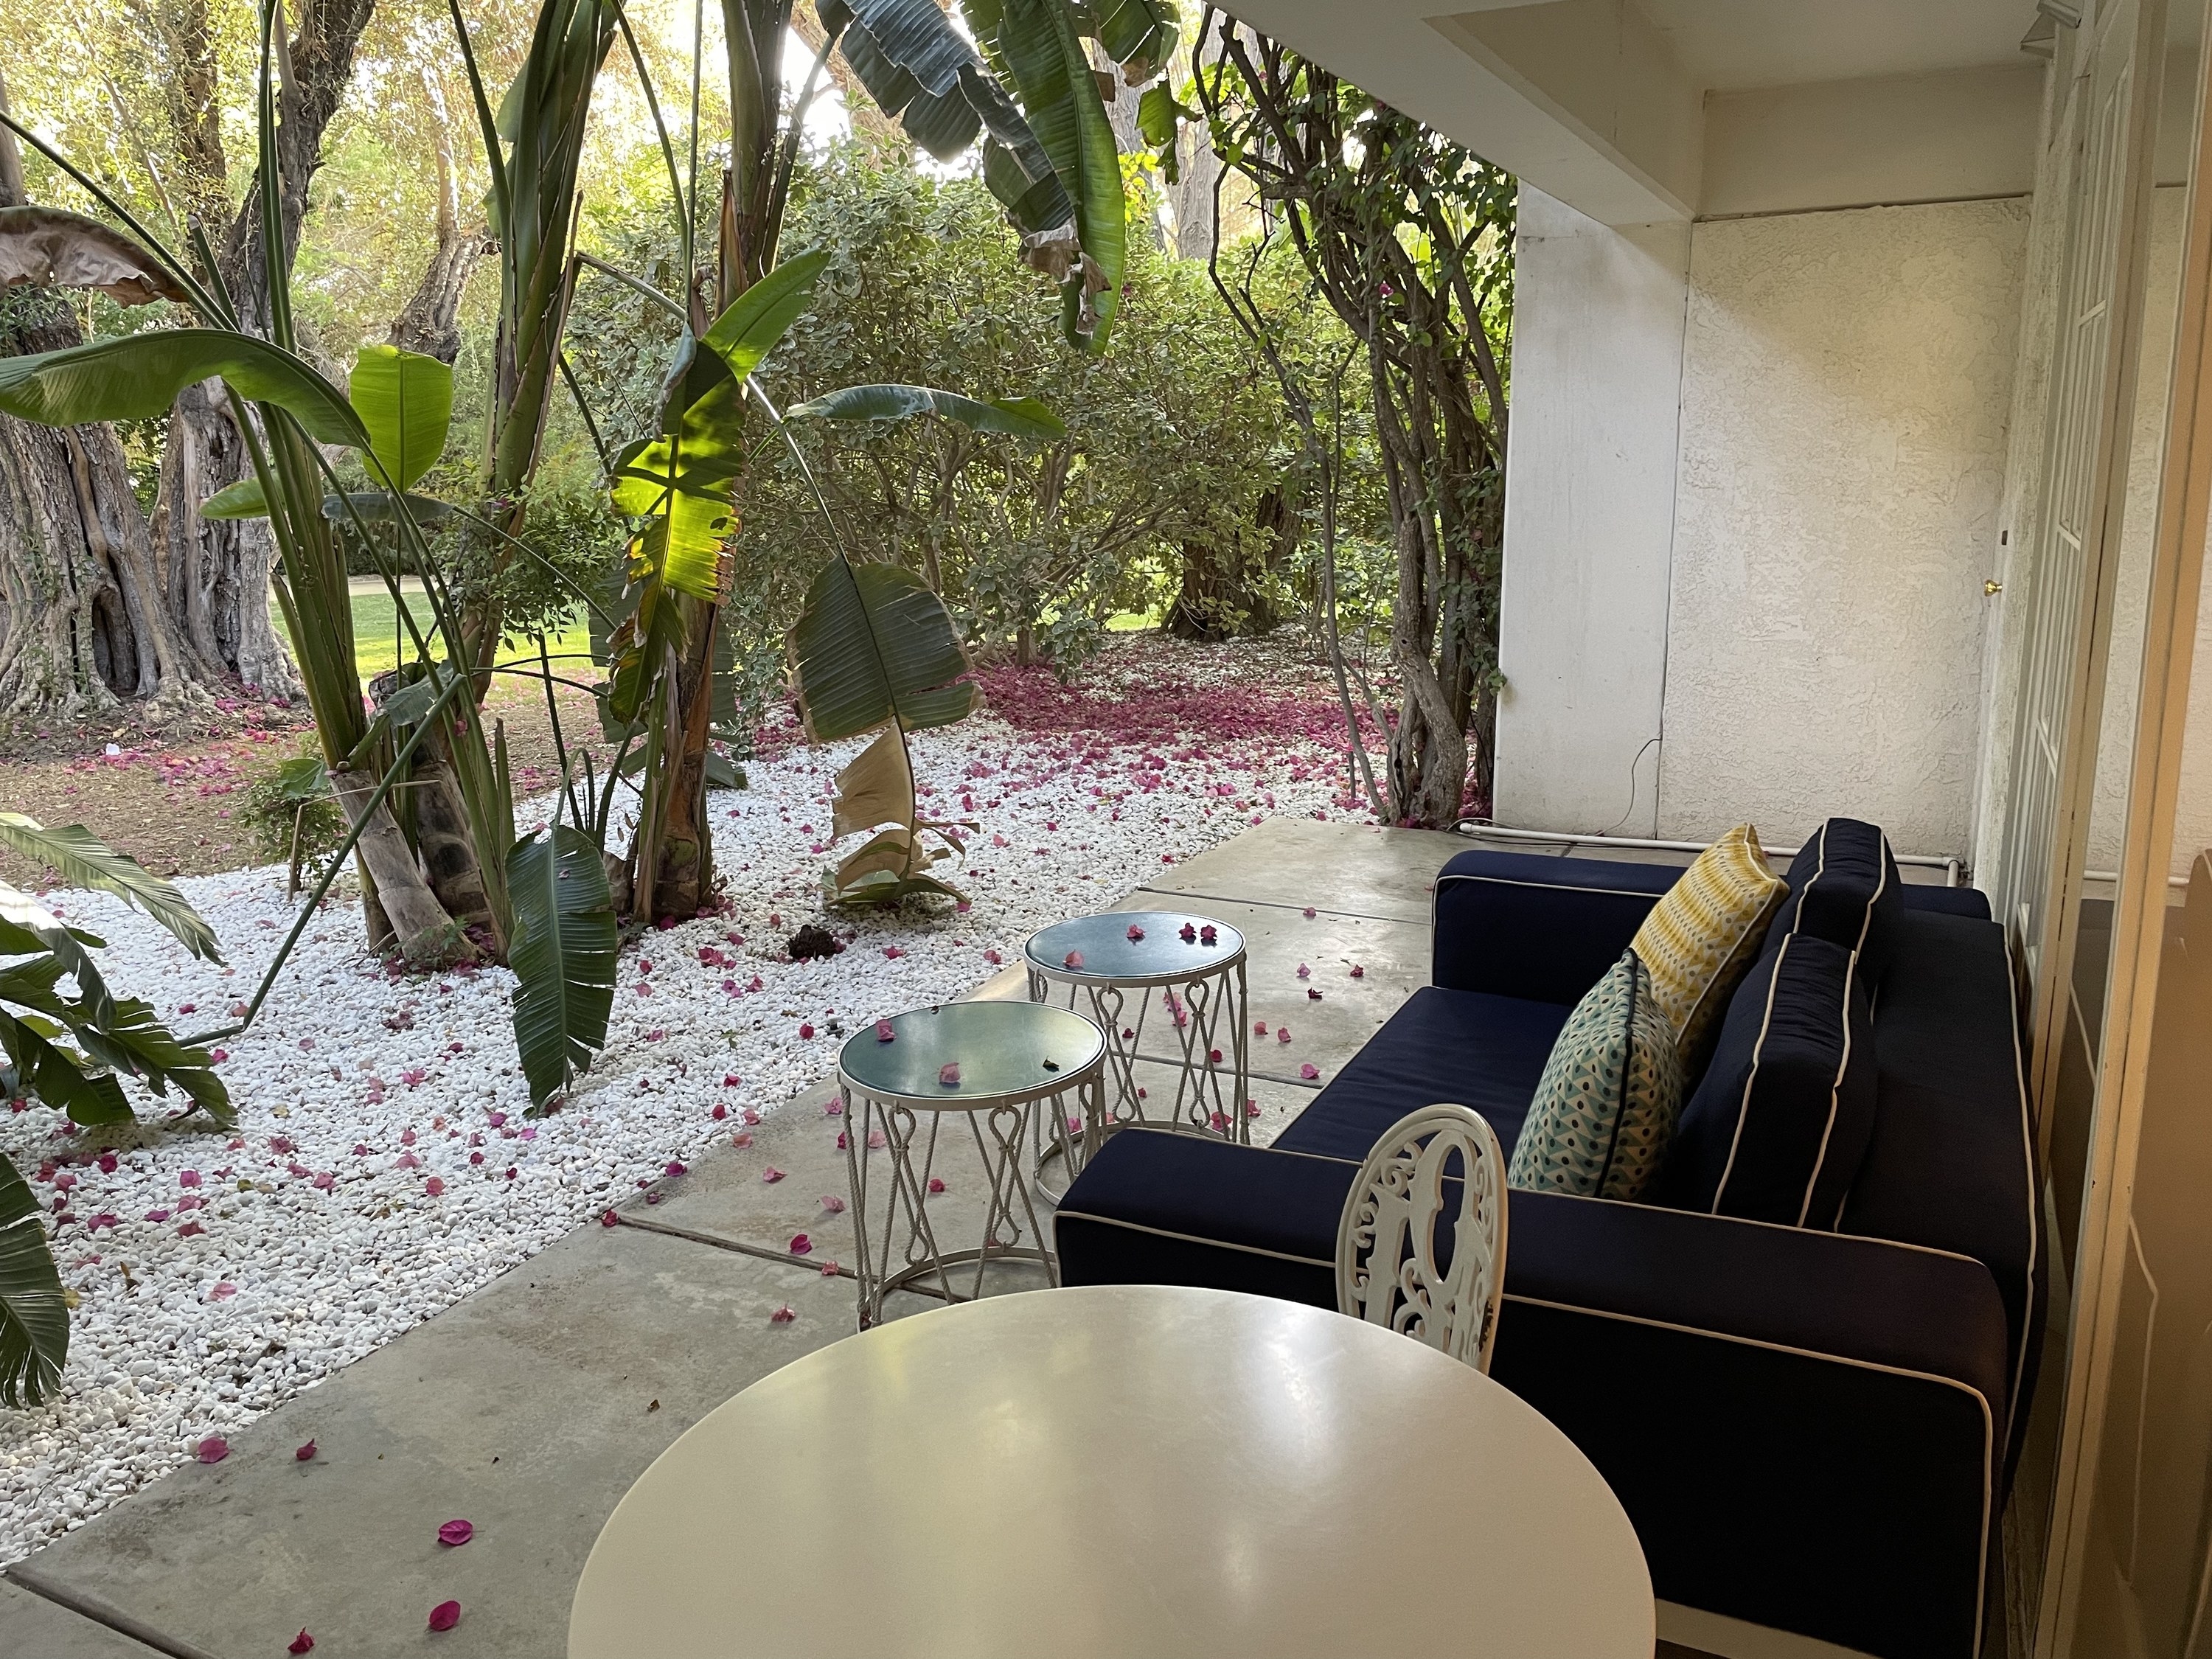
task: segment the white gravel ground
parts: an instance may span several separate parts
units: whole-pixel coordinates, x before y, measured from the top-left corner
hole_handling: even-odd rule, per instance
[[[205,1436],[227,1434],[459,1298],[680,1162],[691,1159],[829,1073],[842,1027],[960,994],[992,974],[1037,926],[1103,906],[1158,872],[1273,814],[1350,817],[1334,794],[1341,760],[1291,731],[1261,741],[1188,739],[1172,750],[1024,733],[981,715],[914,744],[931,812],[982,821],[957,882],[972,909],[836,922],[856,935],[841,957],[793,964],[782,944],[799,923],[819,919],[830,776],[846,751],[799,751],[750,765],[751,788],[710,797],[730,914],[647,935],[623,957],[611,1045],[566,1108],[533,1122],[513,1050],[505,970],[392,980],[366,956],[357,905],[333,902],[307,935],[254,1029],[232,1042],[222,1068],[240,1114],[234,1134],[160,1129],[66,1134],[50,1109],[0,1110],[0,1141],[51,1212],[64,1279],[78,1298],[62,1397],[40,1410],[0,1413],[0,1565],[16,1559],[188,1458]],[[282,869],[259,869],[180,883],[218,931],[229,967],[195,963],[149,921],[101,895],[56,893],[48,900],[107,939],[110,978],[189,1030],[213,1025],[253,984],[290,921]]]

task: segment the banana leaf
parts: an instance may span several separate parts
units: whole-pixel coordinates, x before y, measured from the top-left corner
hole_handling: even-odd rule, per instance
[[[0,208],[0,286],[22,284],[94,289],[127,307],[164,300],[189,304],[190,295],[154,253],[97,220],[62,210],[33,204]]]
[[[198,957],[220,964],[222,960],[214,931],[170,882],[149,873],[133,860],[105,846],[80,824],[49,830],[22,814],[0,811],[0,844],[58,872],[69,884],[112,892],[154,918]]]
[[[1036,398],[978,400],[935,388],[894,383],[878,383],[848,386],[792,407],[787,414],[845,421],[897,422],[921,414],[934,414],[954,420],[975,430],[1058,441],[1067,434],[1065,424]]]
[[[1117,147],[1090,63],[1065,0],[1005,0],[997,21],[994,44],[1019,94],[1021,106],[1073,204],[1074,225],[1083,258],[1073,265],[1062,284],[1064,334],[1095,353],[1105,346],[1126,269],[1126,210]]]
[[[975,687],[960,678],[970,665],[945,603],[916,574],[897,565],[878,562],[854,564],[840,556],[829,562],[812,583],[788,640],[793,686],[809,739],[820,743],[860,734],[896,718],[909,731],[950,724],[964,717],[975,706]]]
[[[15,1409],[36,1405],[52,1395],[68,1356],[69,1334],[67,1297],[46,1236],[36,1199],[21,1174],[4,1155],[0,1155],[0,1403]]]
[[[73,1121],[88,1127],[128,1121],[133,1115],[116,1077],[96,1068],[96,1063],[56,1043],[63,1027],[34,1016],[0,1012],[0,1054],[5,1054],[12,1074],[10,1092],[27,1095],[64,1113]]]
[[[556,824],[550,834],[518,840],[508,854],[507,872],[517,927],[508,958],[518,979],[512,1009],[516,1040],[535,1110],[562,1090],[605,1044],[615,987],[617,929],[605,864],[593,839],[574,825]]]
[[[453,380],[452,367],[436,359],[386,344],[371,344],[359,351],[349,382],[349,398],[368,435],[369,449],[390,488],[401,493],[410,489],[440,457],[446,444],[453,407]]]
[[[164,416],[183,388],[210,378],[222,377],[243,398],[285,408],[319,441],[367,449],[369,436],[352,407],[331,383],[301,359],[264,339],[225,330],[183,329],[147,331],[52,352],[0,359],[0,410],[40,424],[54,427]]]

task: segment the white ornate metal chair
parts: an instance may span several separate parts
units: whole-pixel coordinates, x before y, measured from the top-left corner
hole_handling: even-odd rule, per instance
[[[1340,1311],[1409,1335],[1487,1372],[1496,1330],[1506,1251],[1505,1161],[1498,1139],[1483,1117],[1462,1105],[1436,1104],[1416,1110],[1390,1127],[1368,1154],[1346,1204],[1337,1237],[1337,1297]],[[1449,1206],[1449,1266],[1439,1267],[1440,1225]]]

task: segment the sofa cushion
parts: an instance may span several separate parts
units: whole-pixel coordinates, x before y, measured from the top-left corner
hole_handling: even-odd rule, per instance
[[[1684,1072],[1697,1076],[1736,984],[1760,953],[1768,926],[1790,890],[1770,868],[1753,827],[1747,823],[1731,830],[1698,855],[1644,921],[1632,942],[1634,951],[1650,972],[1652,997],[1681,1049]]]
[[[1667,1188],[1678,1206],[1786,1224],[1832,1229],[1866,1149],[1876,1109],[1876,1068],[1867,998],[1856,952],[1818,937],[1800,932],[1778,937],[1752,969],[1732,1003],[1712,1062],[1682,1115]]]
[[[1276,1139],[1277,1148],[1361,1161],[1391,1125],[1418,1106],[1443,1103],[1462,1103],[1487,1119],[1509,1157],[1534,1091],[1570,1006],[1430,986],[1418,990]]]
[[[1672,865],[1468,849],[1448,861],[1434,884],[1432,982],[1439,987],[1571,1006],[1616,962],[1656,901],[1674,884],[1680,871]]]
[[[1673,1029],[1653,991],[1651,974],[1632,949],[1585,995],[1567,1018],[1542,1072],[1509,1165],[1508,1182],[1512,1187],[1620,1200],[1642,1197],[1660,1170],[1680,1106],[1682,1073]]]
[[[1829,818],[1801,848],[1787,872],[1790,894],[1773,924],[1774,933],[1800,933],[1820,938],[1862,955],[1869,981],[1878,981],[1888,963],[1897,915],[1902,908],[1901,882],[1887,838],[1878,827],[1852,818]]]

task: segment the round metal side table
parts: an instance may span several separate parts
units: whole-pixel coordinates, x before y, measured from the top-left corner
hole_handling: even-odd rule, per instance
[[[1050,1196],[1046,1168],[1057,1158],[1073,1179],[1085,1150],[1124,1125],[1138,1122],[1215,1134],[1240,1145],[1249,1144],[1246,952],[1243,934],[1231,925],[1200,915],[1155,911],[1106,912],[1055,924],[1031,935],[1024,948],[1031,1001],[1047,1004],[1064,988],[1066,1008],[1090,1016],[1104,1033],[1110,1103],[1100,1121],[1088,1124],[1080,1148],[1066,1138],[1038,1147],[1037,1179]],[[1156,1006],[1158,1021],[1170,1025],[1179,1056],[1172,1098],[1152,1102],[1138,1082],[1136,1065]]]
[[[912,1011],[863,1029],[840,1049],[838,1068],[857,1255],[860,1328],[879,1322],[884,1295],[902,1287],[957,1303],[981,1296],[986,1268],[993,1262],[1016,1261],[1039,1265],[1054,1286],[1058,1275],[1024,1178],[1024,1152],[1032,1119],[1049,1111],[1056,1139],[1066,1146],[1070,1096],[1082,1125],[1101,1117],[1105,1039],[1097,1025],[1076,1013],[1035,1004],[976,1001]],[[948,1112],[964,1115],[983,1168],[988,1194],[981,1238],[973,1248],[944,1249],[929,1214],[929,1190],[942,1121]],[[888,1151],[888,1189],[875,1200],[867,1151],[879,1132]],[[964,1291],[955,1288],[952,1269],[973,1266],[974,1279]],[[880,1211],[881,1235],[872,1239],[872,1203]]]

